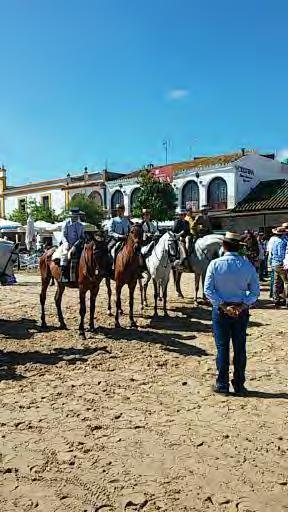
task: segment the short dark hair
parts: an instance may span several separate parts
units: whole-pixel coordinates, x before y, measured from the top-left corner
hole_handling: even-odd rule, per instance
[[[224,250],[228,251],[229,252],[238,252],[240,249],[240,245],[239,241],[231,241],[223,240],[223,246]]]

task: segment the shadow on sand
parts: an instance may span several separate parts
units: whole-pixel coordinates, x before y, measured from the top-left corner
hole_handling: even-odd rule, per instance
[[[158,344],[163,346],[164,350],[185,356],[192,356],[201,357],[209,355],[207,351],[190,343],[196,337],[192,334],[187,336],[180,334],[156,332],[148,329],[139,330],[134,328],[130,329],[121,328],[116,330],[113,328],[100,327],[99,330],[107,339],[123,341],[123,340],[127,341]],[[165,328],[170,330],[165,321]]]
[[[276,393],[260,391],[253,390],[249,390],[247,396],[246,394],[245,398],[252,398],[271,399],[288,399],[288,393],[282,392],[276,392]],[[236,398],[240,398],[236,395],[231,394],[231,396],[233,396]]]
[[[41,331],[41,330],[37,321],[32,319],[27,318],[23,318],[19,320],[8,320],[0,319],[0,337],[2,336],[8,339],[21,340],[28,340],[32,338],[34,334]],[[55,330],[58,328],[51,328],[50,330]]]
[[[97,352],[110,354],[111,352],[105,347],[97,347],[73,348],[75,347],[65,348],[62,347],[54,349],[52,353],[48,353],[37,351],[32,351],[20,352],[10,351],[0,354],[0,380],[20,380],[26,377],[17,373],[14,367],[23,366],[27,364],[56,365],[63,361],[70,365],[87,361],[89,357],[95,355]]]

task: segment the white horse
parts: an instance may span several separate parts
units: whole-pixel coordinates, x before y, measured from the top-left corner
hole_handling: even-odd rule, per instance
[[[15,244],[9,240],[0,239],[0,282],[5,283],[8,277],[13,276],[13,266],[17,263],[19,256],[19,244]]]
[[[202,276],[202,287],[204,290],[204,281],[209,263],[214,259],[219,256],[219,252],[222,245],[223,235],[211,234],[198,239],[195,243],[191,254],[188,258],[189,268],[176,267],[173,271],[175,286],[179,297],[183,298],[180,281],[182,272],[195,273],[195,303],[198,303],[198,297],[200,278]],[[181,243],[179,247],[181,252]]]
[[[148,272],[146,275],[143,287],[141,279],[139,282],[141,294],[141,307],[148,306],[147,299],[147,288],[150,280],[152,277],[154,288],[154,313],[156,317],[158,315],[157,306],[158,292],[161,287],[162,291],[164,316],[168,316],[167,307],[167,290],[172,264],[176,259],[178,251],[178,236],[168,230],[160,239],[152,251],[150,256],[146,257],[145,261]]]

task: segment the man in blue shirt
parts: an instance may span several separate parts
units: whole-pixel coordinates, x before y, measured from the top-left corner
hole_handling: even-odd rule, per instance
[[[76,279],[76,264],[79,257],[82,246],[81,244],[84,240],[85,236],[84,227],[80,219],[80,212],[79,208],[75,207],[70,210],[69,218],[64,222],[62,229],[62,243],[60,251],[61,253],[60,263],[61,269],[61,282],[65,284],[69,282],[69,279],[67,274],[68,266],[68,255],[70,250],[74,248],[71,254],[70,275],[70,281],[74,282]]]
[[[217,352],[216,364],[218,373],[213,391],[217,393],[229,394],[229,361],[230,339],[232,338],[234,357],[233,361],[234,367],[234,373],[232,383],[235,393],[242,395],[247,391],[244,386],[245,380],[246,356],[246,334],[249,317],[249,307],[256,301],[260,294],[258,277],[254,266],[244,257],[239,255],[241,235],[234,232],[227,232],[223,240],[224,255],[210,263],[207,270],[204,287],[204,293],[213,306],[213,328]]]
[[[271,249],[271,254],[270,261],[271,267],[274,272],[273,297],[275,306],[279,306],[281,303],[280,291],[283,283],[286,303],[288,307],[288,283],[287,270],[285,270],[284,265],[287,243],[287,228],[282,226],[276,228],[272,230],[273,234],[277,236],[277,239],[275,240]]]

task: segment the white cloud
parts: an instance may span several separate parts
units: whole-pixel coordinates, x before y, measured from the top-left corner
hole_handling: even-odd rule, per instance
[[[189,95],[189,91],[186,89],[182,89],[178,88],[180,89],[172,89],[168,92],[167,97],[170,100],[180,100]]]
[[[283,159],[288,159],[288,148],[284,148],[278,151],[277,152],[277,159],[281,161],[285,160]]]

